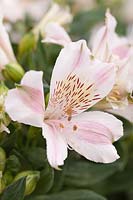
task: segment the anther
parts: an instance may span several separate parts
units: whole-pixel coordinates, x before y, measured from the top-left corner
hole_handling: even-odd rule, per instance
[[[71,121],[71,116],[68,116],[68,121]]]
[[[76,131],[78,127],[75,125],[73,127],[73,131]]]
[[[59,124],[60,128],[64,128],[64,125],[61,123]]]

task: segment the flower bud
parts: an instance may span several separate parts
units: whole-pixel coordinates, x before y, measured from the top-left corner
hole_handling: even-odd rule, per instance
[[[46,107],[48,105],[50,93],[49,93],[46,95],[45,102]]]
[[[33,29],[33,33],[38,37],[38,36],[41,32],[41,34],[44,38],[45,34],[45,26],[50,22],[55,22],[61,25],[63,25],[71,22],[72,20],[72,16],[70,12],[69,7],[65,6],[66,7],[62,6],[58,5],[60,4],[53,3],[51,7],[48,11],[44,16],[37,26]]]
[[[0,133],[4,131],[8,132],[9,134],[9,131],[7,127],[10,122],[10,120],[8,116],[5,112],[5,108],[4,105],[6,94],[7,96],[8,88],[3,84],[5,83],[1,83],[0,86]]]
[[[0,171],[0,195],[2,193],[5,187],[5,185],[4,180],[2,175],[2,171]]]
[[[0,83],[0,95],[5,95],[5,97],[8,91],[8,88],[3,84],[5,83]]]
[[[6,160],[6,154],[3,148],[0,147],[0,171],[4,171]]]
[[[17,63],[10,63],[6,65],[5,66],[5,67],[2,71],[2,73],[5,79],[10,80],[12,80],[14,82],[19,82],[22,78],[24,74],[24,69]]]
[[[14,180],[15,181],[16,181],[23,177],[26,177],[26,184],[25,195],[28,195],[32,193],[35,189],[37,183],[40,177],[40,172],[38,171],[22,171],[24,172],[20,172],[19,175],[18,173]]]
[[[21,168],[21,164],[17,156],[15,155],[10,155],[6,162],[6,169],[10,171],[15,174],[19,172]]]
[[[10,171],[6,171],[3,176],[4,182],[6,186],[7,186],[12,183],[13,180],[13,176],[11,172]]]
[[[28,52],[35,48],[36,44],[36,39],[35,35],[31,32],[30,32],[24,36],[20,42],[19,47],[19,56],[20,58],[23,54]]]

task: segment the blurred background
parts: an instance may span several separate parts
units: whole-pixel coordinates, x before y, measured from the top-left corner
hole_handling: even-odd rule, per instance
[[[132,15],[133,8],[133,4],[132,0],[90,0],[55,0],[54,2],[58,3],[65,6],[65,5],[69,6],[72,14],[74,18],[71,24],[70,23],[69,31],[73,38],[74,39],[84,38],[88,39],[90,33],[95,26],[99,26],[104,20],[104,15],[107,8],[110,8],[111,12],[117,18],[118,22],[117,32],[120,34],[126,34],[131,27],[133,22],[133,13]],[[12,39],[15,40],[19,39],[18,33],[22,35],[33,26],[42,18],[49,8],[53,1],[51,0],[0,0],[0,10],[4,15],[5,22],[9,22],[8,26],[9,30],[13,29]],[[16,36],[15,34],[16,30]]]

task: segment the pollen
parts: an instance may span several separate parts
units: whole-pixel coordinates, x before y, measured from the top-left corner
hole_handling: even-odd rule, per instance
[[[72,112],[72,108],[70,107],[66,110],[66,114],[69,116],[71,116]]]
[[[43,121],[49,120],[49,117],[44,117],[44,120]]]
[[[73,131],[76,131],[78,128],[75,124],[73,127]]]
[[[64,128],[64,125],[61,123],[59,124],[60,128]]]
[[[72,114],[72,108],[70,107],[66,110],[66,114],[68,115],[68,121],[72,121],[71,120],[72,116],[71,118]]]
[[[108,99],[115,102],[122,100],[122,99],[125,95],[122,91],[121,93],[117,84],[113,87],[113,88],[109,95],[108,94]]]
[[[69,116],[68,117],[68,121],[71,121],[71,118],[73,117]]]

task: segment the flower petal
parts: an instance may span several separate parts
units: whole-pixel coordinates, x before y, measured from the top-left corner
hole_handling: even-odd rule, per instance
[[[42,83],[43,72],[41,71],[37,71],[31,70],[26,73],[25,74],[21,81],[21,85],[27,86],[41,91],[43,98],[44,100],[43,82]]]
[[[79,40],[78,42],[74,42],[70,43],[63,48],[60,53],[56,61],[53,71],[52,75],[51,82],[50,92],[53,93],[56,86],[56,81],[59,81],[64,79],[77,68],[82,65],[82,66],[87,62],[85,61],[89,60],[89,56],[91,55],[90,51],[87,46],[85,40]]]
[[[50,165],[56,169],[60,169],[57,167],[60,166],[64,164],[64,161],[67,157],[67,144],[64,137],[62,133],[60,133],[58,129],[55,128],[57,127],[53,125],[55,124],[50,125],[44,124],[43,129],[43,135],[46,139],[47,147],[47,157],[50,164]]]
[[[71,42],[71,40],[69,36],[63,27],[62,28],[59,24],[55,23],[52,23],[52,22],[48,24],[47,24],[45,28],[45,39],[41,42],[52,43],[57,44],[63,46],[64,46],[70,42]]]
[[[55,113],[55,117],[70,117],[77,114],[82,112],[95,104],[103,98],[109,93],[112,88],[115,81],[115,70],[113,64],[104,63],[93,58],[92,58],[89,50],[86,45],[85,41],[77,41],[79,42],[72,43],[72,42],[65,46],[65,47],[61,52],[58,58],[53,71],[50,90],[50,98],[47,110],[47,112]],[[60,74],[60,67],[64,67]],[[65,55],[70,54],[67,56]]]
[[[127,81],[128,88],[128,92],[131,93],[133,92],[133,66],[132,68],[133,64],[133,46],[130,53],[129,63],[128,61],[128,68],[127,66],[128,70],[128,76],[127,78],[128,82]]]
[[[88,159],[97,162],[109,163],[114,161],[119,158],[119,157],[115,148],[111,143],[119,139],[123,134],[123,130],[121,121],[116,118],[112,115],[103,112],[93,111],[91,112],[87,112],[83,113],[78,116],[74,117],[71,122],[71,127],[72,127],[70,132],[70,128],[66,128],[65,133],[65,135],[67,139],[68,144],[76,151]]]
[[[128,59],[130,51],[130,47],[128,43],[128,41],[124,41],[123,42],[124,38],[118,38],[118,42],[117,40],[115,46],[113,49],[113,54],[117,55],[119,58],[120,59]]]
[[[113,39],[113,43],[116,36],[115,32],[115,28],[117,23],[115,19],[110,13],[107,9],[106,15],[105,24],[105,25],[100,28],[97,33],[95,37],[96,38],[92,37],[92,42],[91,40],[92,46],[92,51],[95,56],[100,59],[104,61],[106,60],[106,61],[110,58],[111,54],[112,41]]]
[[[133,104],[129,104],[129,105],[124,107],[120,109],[108,109],[107,111],[114,114],[121,116],[133,123]]]
[[[7,113],[8,113],[12,120],[22,123],[39,127],[41,127],[43,122],[44,112],[44,99],[43,88],[42,77],[43,73],[42,72],[28,71],[24,76],[21,82],[21,85],[16,88],[9,91],[5,102],[5,105]]]
[[[16,62],[16,59],[14,55],[13,50],[11,46],[11,45],[8,34],[7,33],[3,24],[3,18],[0,14],[0,46],[3,50],[7,56],[9,58],[10,62]]]
[[[45,35],[44,27],[50,22],[56,22],[61,25],[69,23],[72,21],[72,13],[71,15],[70,10],[68,6],[60,6],[59,4],[53,3],[52,4],[50,8],[46,14],[44,16],[37,26],[34,28],[33,32],[37,35],[39,35],[40,32],[42,35]]]
[[[4,52],[2,48],[0,48],[0,72],[4,67],[5,65],[9,63],[9,60]]]

